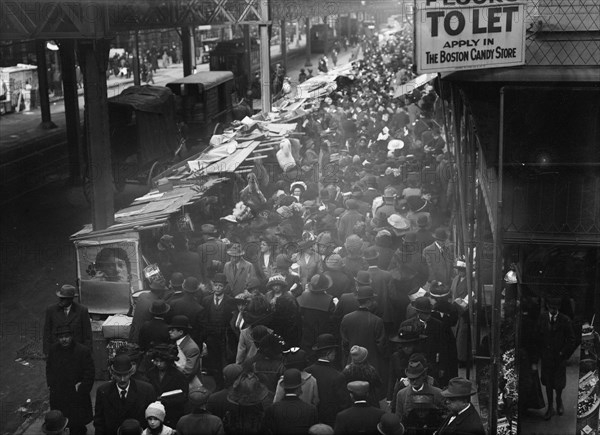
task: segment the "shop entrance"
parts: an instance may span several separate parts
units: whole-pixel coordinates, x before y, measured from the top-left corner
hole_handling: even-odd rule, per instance
[[[593,315],[598,312],[599,300],[597,294],[600,289],[600,249],[593,247],[519,245],[510,245],[509,251],[513,261],[521,269],[519,329],[519,410],[520,433],[556,435],[598,433],[598,418],[600,395],[596,394],[591,401],[586,394],[587,387],[598,379],[597,353],[593,357],[587,352],[582,353],[582,325],[588,323],[598,329],[599,318]],[[542,368],[538,361],[533,361],[532,355],[538,355],[542,341],[540,333],[544,320],[549,319],[548,302],[559,305],[559,311],[567,316],[574,332],[572,352],[566,362],[566,384],[561,394],[565,413],[545,419],[548,404],[546,387],[539,382]],[[538,362],[537,371],[532,370],[532,364]],[[557,410],[556,399],[554,395],[553,410]],[[592,431],[586,430],[587,425]]]

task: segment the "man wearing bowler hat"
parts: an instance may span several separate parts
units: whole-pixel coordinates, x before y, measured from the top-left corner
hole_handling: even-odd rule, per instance
[[[445,400],[445,405],[451,413],[437,432],[436,435],[448,435],[452,434],[471,435],[484,435],[485,431],[479,415],[477,411],[470,401],[470,397],[477,392],[471,381],[460,377],[455,377],[449,381],[448,388],[441,392]]]
[[[309,428],[318,422],[317,413],[317,409],[314,405],[304,402],[299,397],[302,391],[303,382],[300,370],[293,368],[285,370],[282,380],[282,385],[284,389],[284,398],[280,401],[276,402],[265,410],[263,422],[264,433],[277,435],[280,434],[298,434],[307,433]]]
[[[349,363],[349,349],[356,345],[367,349],[369,356],[369,363],[376,369],[380,376],[383,385],[387,385],[388,380],[389,362],[386,357],[387,347],[387,337],[385,331],[383,320],[379,317],[371,312],[370,308],[374,302],[374,293],[371,287],[359,287],[357,291],[357,299],[359,306],[358,310],[348,314],[342,319],[340,326],[340,333],[344,354]]]
[[[170,311],[170,306],[162,300],[158,300],[153,302],[149,309],[149,313],[152,317],[151,319],[144,322],[140,329],[138,343],[141,351],[146,352],[151,348],[152,344],[164,343],[168,343],[170,340],[168,332],[168,326],[166,318]],[[142,367],[142,371],[145,371],[145,367]],[[145,366],[148,364],[142,364]]]
[[[450,328],[437,319],[433,318],[431,314],[433,310],[430,298],[425,295],[416,299],[412,304],[417,314],[411,318],[402,323],[401,326],[410,325],[420,333],[427,336],[424,346],[424,351],[433,377],[438,383],[438,385],[443,386],[447,385],[449,379],[456,374],[458,362],[456,356],[456,345]]]
[[[334,366],[339,348],[338,342],[332,334],[322,334],[317,337],[317,341],[313,348],[317,359],[315,363],[306,368],[306,372],[309,373],[316,379],[319,398],[318,409],[319,421],[330,426],[334,426],[336,414],[351,405],[350,397],[346,387],[346,380],[339,370]]]
[[[90,319],[87,307],[75,302],[76,290],[74,286],[65,284],[55,293],[58,298],[58,302],[49,306],[46,308],[45,317],[43,343],[43,353],[47,355],[52,344],[57,343],[56,331],[59,326],[68,325],[72,331],[74,341],[92,349],[92,335]]]
[[[130,358],[127,354],[118,354],[110,363],[109,370],[112,380],[101,385],[96,392],[95,413],[93,421],[96,435],[109,435],[116,434],[121,424],[127,419],[135,419],[146,427],[145,411],[148,405],[156,400],[156,395],[153,386],[147,382],[130,379],[135,370]]]
[[[362,381],[354,381],[347,384],[347,388],[353,400],[353,405],[349,408],[340,412],[337,414],[334,428],[335,434],[376,434],[378,425],[382,416],[385,414],[385,410],[368,405],[367,400],[370,386],[368,382]]]
[[[442,228],[437,228],[434,233],[434,242],[423,249],[422,256],[427,265],[428,271],[428,282],[439,281],[450,288],[454,272],[454,258],[452,246],[448,241],[448,233]]]
[[[68,426],[71,434],[78,435],[85,434],[85,425],[92,420],[92,406],[90,398],[90,392],[94,382],[94,365],[90,349],[73,341],[73,335],[68,325],[64,325],[57,328],[56,335],[58,342],[50,346],[46,362],[46,376],[49,393],[50,409],[59,410],[70,420]]]

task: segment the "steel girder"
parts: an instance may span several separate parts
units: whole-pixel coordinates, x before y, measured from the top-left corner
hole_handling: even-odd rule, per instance
[[[173,28],[211,24],[235,23],[240,24],[261,24],[260,4],[259,0],[60,0],[0,0],[0,40],[53,39],[95,39],[111,37],[115,32],[141,29],[162,28]],[[302,18],[364,12],[400,11],[399,1],[366,0],[364,6],[360,0],[270,0],[270,21],[283,20],[290,21]]]

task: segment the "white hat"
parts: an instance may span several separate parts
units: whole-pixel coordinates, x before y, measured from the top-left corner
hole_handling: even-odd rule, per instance
[[[157,401],[150,404],[146,409],[145,414],[145,418],[154,417],[163,422],[165,418],[166,414],[165,408],[163,404],[162,403]]]

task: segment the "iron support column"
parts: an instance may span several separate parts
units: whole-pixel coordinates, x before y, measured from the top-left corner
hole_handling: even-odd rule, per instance
[[[183,65],[183,75],[186,76],[192,75],[196,67],[195,56],[195,46],[194,35],[195,33],[193,27],[189,26],[185,26],[181,28],[182,49]]]
[[[51,117],[50,106],[48,92],[48,78],[47,73],[46,50],[46,41],[42,40],[36,40],[35,44],[36,46],[37,68],[39,88],[40,105],[42,120],[40,127],[43,129],[52,129],[58,127],[52,122]]]
[[[69,39],[60,41],[60,55],[62,75],[64,100],[68,154],[69,162],[69,182],[73,184],[79,184],[81,180],[81,134],[80,117],[78,99],[78,87],[76,75],[75,40]]]
[[[260,33],[260,60],[261,82],[261,91],[262,111],[266,113],[270,112],[271,108],[270,70],[270,52],[269,29],[269,0],[261,0],[260,3],[261,19],[261,23],[259,27]]]
[[[310,21],[310,17],[305,18],[306,36],[305,34],[306,40],[306,58],[305,65],[306,67],[310,67],[312,66],[311,59],[311,42]]]
[[[113,224],[114,216],[113,178],[107,95],[106,69],[110,44],[108,40],[85,40],[79,42],[79,59],[83,70],[87,149],[88,163],[88,175],[91,181],[92,193],[92,222],[94,231],[105,229]]]
[[[281,58],[281,64],[288,76],[287,65],[287,43],[286,24],[286,20],[280,20],[280,36]]]

